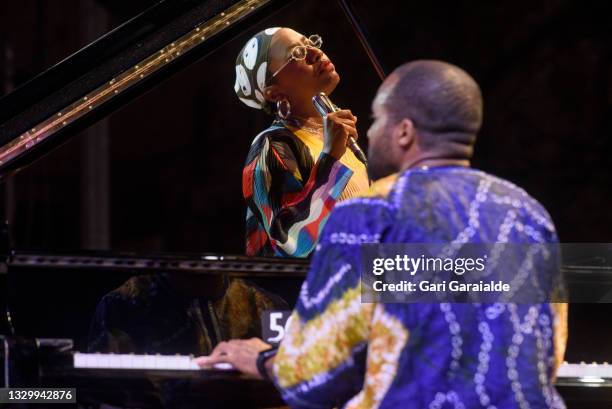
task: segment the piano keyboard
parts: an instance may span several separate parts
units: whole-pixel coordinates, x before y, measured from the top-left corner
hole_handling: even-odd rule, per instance
[[[579,364],[576,364],[564,362],[558,369],[557,374],[558,383],[571,379],[575,379],[579,382],[586,384],[612,384],[612,365],[606,363],[600,364],[596,363],[588,364],[583,362]]]
[[[184,371],[203,370],[195,362],[193,356],[173,355],[146,355],[124,354],[81,353],[77,352],[73,354],[74,360],[74,368],[104,369],[162,370]],[[558,368],[557,379],[561,381],[568,379],[575,379],[580,382],[593,384],[600,383],[612,383],[612,365],[607,363],[599,364],[595,363],[591,364],[584,363],[574,364],[565,362]],[[225,363],[214,364],[214,369],[228,371],[235,370],[232,364]]]
[[[171,370],[176,371],[187,370],[191,371],[196,370],[205,370],[197,365],[192,356],[172,355],[152,355],[118,354],[86,353],[77,352],[73,354],[74,361],[73,362],[74,368],[101,369],[123,369],[146,370]],[[213,366],[214,369],[219,370],[231,371],[236,369],[230,363],[218,363]]]

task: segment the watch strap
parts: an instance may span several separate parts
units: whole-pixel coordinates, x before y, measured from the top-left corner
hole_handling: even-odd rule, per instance
[[[273,381],[272,380],[267,371],[265,366],[268,359],[276,355],[278,347],[273,347],[259,352],[256,362],[256,366],[259,373],[263,378],[269,381]]]

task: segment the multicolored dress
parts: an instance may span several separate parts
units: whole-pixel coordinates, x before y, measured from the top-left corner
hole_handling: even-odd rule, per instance
[[[355,408],[454,409],[565,408],[553,384],[556,368],[562,360],[567,334],[567,304],[463,303],[361,303],[360,244],[366,243],[556,243],[557,239],[554,226],[546,210],[523,190],[506,181],[477,170],[457,167],[410,170],[375,183],[372,196],[349,200],[336,206],[323,231],[300,295],[274,363],[275,382],[286,402],[293,408]],[[530,274],[557,274],[559,266],[557,261],[527,265]]]
[[[369,184],[366,168],[349,149],[339,161],[323,152],[323,142],[319,136],[304,129],[294,128],[284,122],[276,121],[267,129],[258,135],[252,143],[243,172],[243,195],[247,203],[246,226],[246,254],[252,256],[306,257],[312,252],[322,229],[331,211],[337,202],[350,198],[367,191]]]

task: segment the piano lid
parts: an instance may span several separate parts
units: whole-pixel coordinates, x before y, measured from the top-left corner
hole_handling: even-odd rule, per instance
[[[0,178],[30,163],[94,121],[132,100],[182,68],[210,52],[239,33],[263,15],[268,15],[288,4],[289,0],[163,0],[152,7],[54,66],[0,100]]]

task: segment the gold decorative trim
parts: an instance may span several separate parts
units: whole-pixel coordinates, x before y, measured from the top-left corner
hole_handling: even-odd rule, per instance
[[[137,83],[148,77],[171,62],[179,56],[190,51],[207,39],[221,32],[234,22],[243,18],[272,0],[242,0],[211,19],[197,26],[188,33],[157,51],[93,91],[87,94],[0,148],[0,167],[7,164],[74,121],[87,114],[90,110],[103,104]]]

